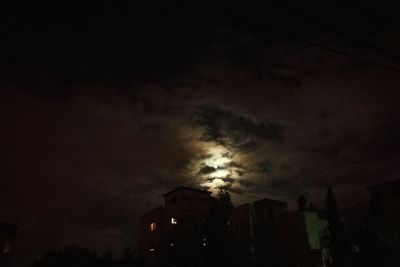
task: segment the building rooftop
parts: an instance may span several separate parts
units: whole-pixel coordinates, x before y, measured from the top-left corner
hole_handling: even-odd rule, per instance
[[[142,215],[143,216],[145,216],[149,214],[154,213],[160,212],[163,208],[164,207],[158,207],[154,208],[150,210],[149,210]]]
[[[372,189],[383,188],[400,187],[400,179],[394,179],[396,180],[391,180],[387,181],[377,184],[372,185],[367,188]]]
[[[280,204],[285,203],[286,205],[286,201],[279,200],[267,198],[262,198],[264,199],[260,199],[253,202],[256,203],[264,203],[262,202],[271,203],[278,203]]]
[[[208,194],[212,194],[211,193],[210,191],[194,188],[186,187],[182,186],[180,187],[179,187],[164,194],[163,195],[164,197],[176,192],[183,190],[195,191],[196,192]]]

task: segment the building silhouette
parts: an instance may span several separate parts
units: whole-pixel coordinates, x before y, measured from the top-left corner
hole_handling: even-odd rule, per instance
[[[281,216],[288,213],[288,207],[286,202],[270,199],[262,199],[251,203],[244,204],[235,208],[233,214],[233,225],[235,233],[239,241],[241,249],[240,250],[246,260],[250,262],[256,262],[263,261],[263,258],[268,258],[268,262],[277,255],[276,230],[275,220]]]
[[[139,252],[143,260],[150,265],[158,265],[162,262],[173,260],[176,251],[186,245],[184,239],[189,238],[187,234],[195,231],[199,234],[205,226],[205,221],[211,206],[211,192],[187,187],[180,187],[163,195],[165,203],[163,207],[159,207],[149,211],[142,216],[140,224]]]
[[[260,200],[247,204],[239,206],[234,210],[234,225],[242,247],[241,251],[245,256],[248,262],[252,262],[263,265],[270,266],[323,266],[324,262],[324,255],[327,244],[327,230],[328,224],[323,211],[318,210],[307,204],[307,200],[301,195],[298,200],[299,208],[294,211],[289,211],[287,203],[279,200],[265,199]]]
[[[372,245],[371,251],[375,254],[376,262],[378,262],[380,266],[389,267],[400,266],[400,179],[390,181],[371,186],[369,187],[371,211],[371,217],[372,239],[370,242]]]
[[[309,205],[304,197],[299,197],[299,210],[289,211],[286,202],[267,198],[233,208],[232,213],[227,221],[229,232],[232,236],[230,240],[229,248],[237,259],[236,266],[250,266],[251,264],[259,266],[324,266],[324,255],[327,245],[327,231],[328,223],[324,212]],[[180,187],[163,195],[165,200],[164,206],[153,209],[143,215],[141,219],[140,230],[139,251],[142,258],[148,265],[161,266],[175,266],[182,254],[188,255],[193,251],[197,251],[190,257],[197,263],[190,266],[202,266],[199,262],[203,261],[209,244],[207,238],[209,233],[206,228],[211,226],[208,221],[215,200],[210,192],[186,187]]]
[[[385,221],[389,223],[400,223],[400,179],[397,180],[390,181],[382,183],[368,187],[369,191],[372,211],[375,217],[379,218],[381,221]]]

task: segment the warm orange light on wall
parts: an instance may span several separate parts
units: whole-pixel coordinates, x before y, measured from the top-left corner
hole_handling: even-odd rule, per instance
[[[149,230],[151,231],[155,231],[157,227],[156,222],[151,222],[149,225]]]

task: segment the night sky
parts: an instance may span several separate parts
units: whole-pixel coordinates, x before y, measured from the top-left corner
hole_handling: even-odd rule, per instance
[[[123,3],[115,1],[25,1],[1,1],[0,8],[1,31],[0,58],[0,221],[16,222],[19,226],[16,250],[18,261],[28,262],[50,248],[72,245],[103,249],[107,246],[117,252],[124,247],[136,245],[139,217],[144,211],[162,204],[162,193],[181,185],[207,188],[215,193],[218,187],[229,190],[236,205],[265,197],[289,201],[291,207],[299,194],[304,194],[316,207],[322,207],[327,184],[333,185],[341,208],[349,207],[368,201],[367,186],[399,177],[400,121],[399,97],[400,73],[400,20],[392,3],[383,1],[282,1],[265,1],[237,5],[228,1],[150,1]]]

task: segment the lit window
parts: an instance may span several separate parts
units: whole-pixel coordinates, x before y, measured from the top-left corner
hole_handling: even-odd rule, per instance
[[[171,217],[171,223],[172,225],[176,225],[177,223],[177,219],[173,217]]]
[[[157,227],[156,226],[156,222],[151,222],[149,225],[149,230],[151,231],[155,231]]]

